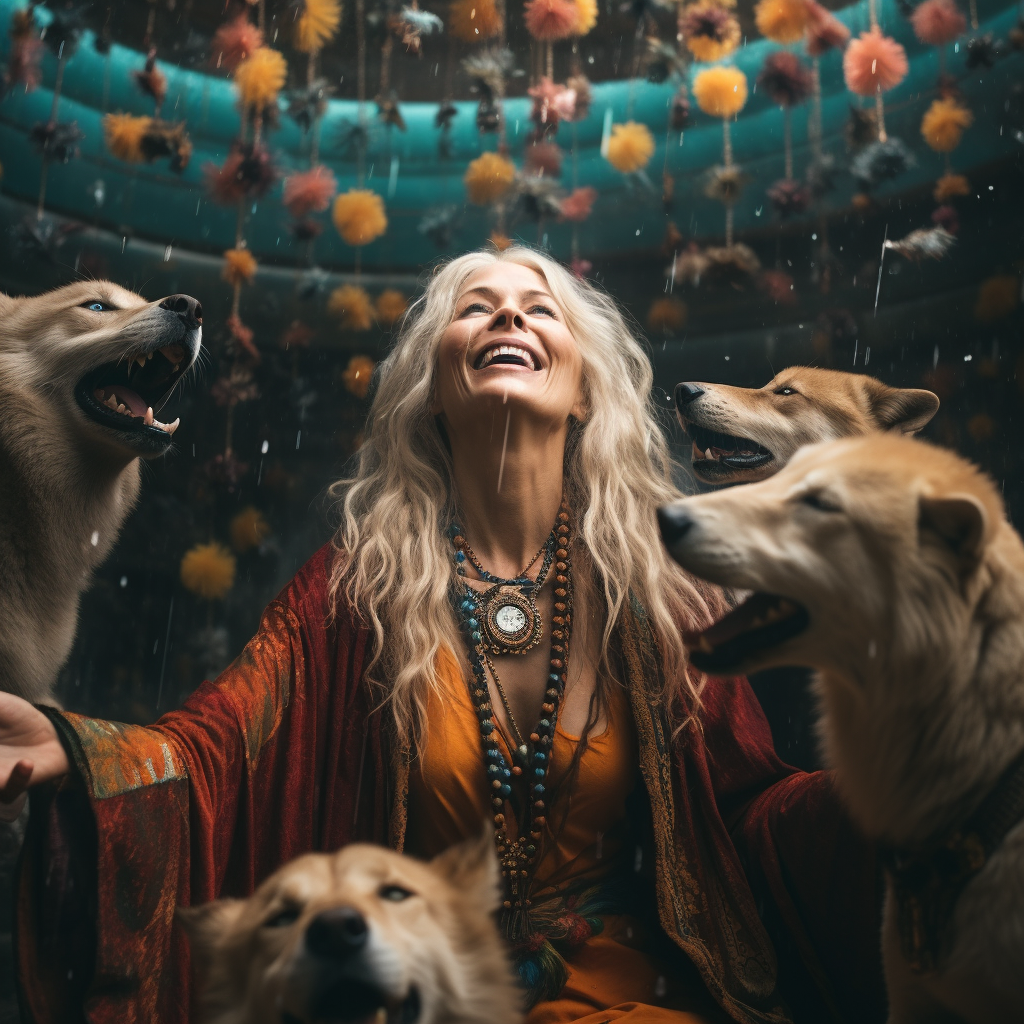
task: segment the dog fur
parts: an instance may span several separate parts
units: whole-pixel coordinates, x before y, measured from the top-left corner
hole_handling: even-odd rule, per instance
[[[120,429],[115,411],[93,410],[82,393],[95,369],[116,363],[116,373],[157,373],[128,360],[137,355],[155,368],[164,364],[155,357],[161,349],[183,355],[177,379],[194,363],[201,344],[201,307],[186,295],[151,302],[108,281],[82,281],[33,297],[0,297],[0,579],[0,688],[35,702],[50,702],[57,673],[69,654],[76,628],[79,600],[93,572],[112,549],[124,519],[136,501],[140,484],[139,458],[157,457],[170,449],[172,431],[133,422]],[[190,314],[166,307],[168,303],[192,310]],[[88,309],[97,303],[109,309]]]
[[[201,965],[201,1024],[434,1024],[518,1024],[521,1000],[495,920],[499,902],[499,870],[491,834],[452,847],[427,864],[378,846],[352,844],[333,854],[307,854],[282,867],[245,900],[221,900],[177,912],[190,938],[194,963]]]
[[[931,420],[939,406],[939,398],[927,390],[893,388],[868,375],[798,366],[781,371],[760,390],[699,382],[685,382],[677,385],[675,396],[678,421],[692,440],[692,469],[699,480],[710,484],[745,483],[767,478],[784,467],[800,446],[878,431],[915,434]]]
[[[896,848],[917,849],[963,825],[1024,747],[1024,547],[1006,518],[1001,497],[991,480],[954,454],[911,439],[880,435],[803,448],[780,474],[760,483],[685,499],[661,510],[662,529],[672,555],[688,570],[719,585],[755,591],[748,608],[738,608],[709,630],[688,639],[695,666],[720,674],[799,664],[815,668],[824,750],[850,811],[867,835]],[[1008,1024],[1024,1017],[1024,824],[1016,824],[957,899],[937,966],[933,971],[913,972],[901,951],[890,878],[883,936],[884,966],[890,1000],[890,1024]],[[789,604],[765,606],[765,595],[781,595]]]

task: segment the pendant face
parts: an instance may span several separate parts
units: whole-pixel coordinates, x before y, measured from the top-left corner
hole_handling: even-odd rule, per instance
[[[543,631],[539,613],[532,595],[525,597],[517,586],[497,586],[487,595],[485,612],[482,623],[485,643],[492,654],[522,654],[534,647],[542,639]]]

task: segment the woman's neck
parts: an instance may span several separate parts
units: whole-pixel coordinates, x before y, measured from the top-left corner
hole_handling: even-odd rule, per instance
[[[495,416],[494,432],[461,432],[461,437],[451,437],[454,478],[462,517],[461,526],[482,565],[496,575],[508,578],[520,572],[550,534],[562,498],[564,453],[567,428],[557,431],[532,429],[528,423],[516,424],[516,416],[512,411],[506,428],[506,416]]]

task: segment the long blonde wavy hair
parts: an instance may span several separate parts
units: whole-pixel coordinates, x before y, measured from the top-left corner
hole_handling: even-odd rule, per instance
[[[592,578],[588,582],[606,610],[600,651],[605,666],[615,626],[630,594],[644,606],[659,643],[669,704],[681,696],[691,718],[700,706],[700,686],[687,670],[680,630],[705,625],[722,606],[718,593],[686,576],[666,554],[656,525],[656,507],[682,496],[671,480],[672,462],[652,396],[653,373],[648,359],[610,297],[539,252],[517,245],[502,252],[474,251],[441,266],[405,316],[395,346],[377,370],[375,391],[354,477],[337,482],[331,492],[340,499],[341,521],[333,542],[338,552],[329,586],[334,603],[344,599],[374,633],[375,645],[365,678],[380,685],[391,704],[399,737],[410,744],[421,734],[429,688],[439,689],[438,658],[442,650],[459,651],[462,641],[449,598],[454,566],[446,528],[454,520],[457,502],[450,455],[432,412],[440,337],[452,321],[460,292],[471,274],[494,264],[513,263],[532,269],[545,279],[581,352],[586,421],[570,423],[564,463],[564,491],[574,515],[574,531]]]

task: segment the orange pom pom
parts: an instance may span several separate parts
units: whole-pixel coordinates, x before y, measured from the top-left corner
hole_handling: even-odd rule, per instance
[[[401,292],[395,289],[386,289],[380,293],[376,302],[377,322],[383,326],[392,326],[404,313],[408,305],[406,298]]]
[[[353,331],[365,331],[371,328],[373,320],[373,307],[368,294],[363,288],[352,285],[342,285],[332,292],[328,301],[328,312],[339,318],[342,329]]]
[[[305,0],[304,7],[295,24],[294,47],[301,52],[308,53],[319,50],[335,36],[340,22],[342,13],[340,0]]]
[[[596,25],[598,18],[598,11],[597,0],[574,0],[574,5],[576,9],[577,19],[574,34],[581,36],[588,34]]]
[[[494,152],[486,152],[469,163],[463,179],[465,184],[469,201],[477,205],[486,205],[503,197],[510,189],[515,179],[515,167],[512,161]]]
[[[287,64],[281,52],[265,47],[261,47],[237,67],[234,78],[241,102],[246,106],[262,108],[276,101],[287,79]]]
[[[585,221],[591,214],[593,205],[598,195],[597,190],[592,187],[586,186],[574,189],[572,193],[562,200],[560,208],[560,219],[565,221],[580,222]]]
[[[352,189],[335,199],[332,215],[336,229],[347,244],[354,246],[366,245],[385,233],[387,226],[387,219],[383,200],[379,194],[367,189]]]
[[[882,35],[877,27],[863,33],[850,43],[844,55],[843,64],[844,75],[847,87],[854,93],[864,96],[874,95],[878,91],[888,91],[900,83],[907,74],[909,67],[905,49],[893,39]]]
[[[364,398],[368,392],[372,379],[372,374],[376,364],[369,356],[357,355],[351,358],[342,376],[343,383],[347,390],[358,398]]]
[[[965,176],[957,174],[946,174],[938,179],[933,193],[933,197],[937,203],[944,203],[954,198],[970,195],[971,190],[969,182]]]
[[[210,53],[210,62],[214,67],[233,71],[263,45],[263,35],[257,26],[249,20],[247,14],[243,13],[218,28],[213,38]]]
[[[574,33],[579,22],[578,10],[572,0],[527,0],[524,9],[524,18],[527,29],[534,38],[540,41],[555,41],[567,38]]]
[[[503,251],[509,248],[513,244],[513,240],[507,235],[497,231],[492,231],[488,240],[492,246],[499,251]]]
[[[501,18],[494,0],[455,0],[450,9],[448,29],[458,39],[465,42],[477,42],[497,36],[501,27]]]
[[[127,114],[108,114],[103,117],[103,126],[105,142],[112,155],[121,160],[131,162],[142,162],[145,158],[141,142],[151,126],[152,121],[151,117],[138,117]]]
[[[1014,311],[1021,299],[1021,281],[1014,275],[998,275],[984,281],[980,287],[974,311],[975,318],[984,323],[991,323],[1004,318]]]
[[[693,85],[693,94],[701,110],[710,115],[724,118],[736,115],[746,103],[748,92],[746,78],[742,71],[733,67],[722,66],[705,69],[696,76]]]
[[[709,62],[719,60],[733,52],[739,44],[741,36],[739,23],[734,15],[714,2],[702,2],[686,7],[678,20],[678,28],[689,50],[698,61]]]
[[[767,38],[779,43],[792,43],[802,39],[809,17],[805,0],[759,0],[755,8],[755,19],[758,30]]]
[[[686,323],[688,312],[686,305],[680,299],[673,297],[663,297],[654,301],[648,311],[647,322],[649,329],[655,332],[672,333],[681,329]]]
[[[966,30],[966,19],[953,0],[925,0],[914,9],[910,18],[916,36],[921,42],[932,45],[945,45],[957,39]]]
[[[221,275],[223,279],[232,285],[250,282],[256,274],[258,264],[255,258],[248,249],[240,248],[226,250],[224,256],[225,262]]]
[[[189,590],[201,597],[210,600],[224,598],[233,585],[236,567],[236,560],[226,547],[218,543],[196,545],[185,554],[180,565],[180,576],[182,584]]]
[[[655,141],[646,125],[632,121],[613,125],[607,145],[606,158],[613,167],[623,173],[633,173],[646,167],[655,151]]]
[[[970,110],[951,99],[935,99],[922,119],[921,133],[929,147],[936,151],[945,153],[950,152],[959,145],[964,131],[973,122],[973,115]]]
[[[337,190],[337,181],[332,171],[324,165],[318,165],[310,170],[293,175],[285,180],[283,190],[283,202],[292,217],[300,219],[313,212],[323,212],[328,208],[331,199]]]
[[[237,553],[243,553],[262,544],[271,535],[271,529],[262,513],[253,506],[248,506],[238,513],[231,521],[229,530],[232,546]]]

